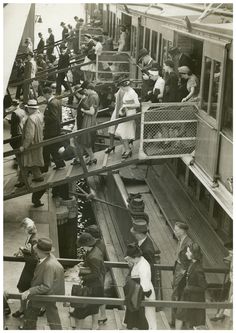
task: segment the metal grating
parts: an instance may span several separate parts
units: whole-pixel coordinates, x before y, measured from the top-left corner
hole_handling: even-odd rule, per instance
[[[150,159],[178,157],[191,154],[195,150],[197,129],[197,107],[192,103],[170,103],[152,104],[142,103],[141,131],[140,142],[139,159]]]

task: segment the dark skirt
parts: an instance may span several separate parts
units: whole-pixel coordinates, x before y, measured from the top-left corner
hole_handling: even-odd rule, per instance
[[[178,319],[184,322],[188,322],[190,326],[191,327],[196,326],[205,325],[206,317],[206,313],[205,309],[185,308],[178,308],[177,311],[176,315],[176,319]],[[205,302],[205,294],[203,293],[196,293],[192,292],[187,294],[184,293],[182,297],[181,298],[182,301],[201,302]]]
[[[85,133],[80,137],[80,143],[87,148],[93,148],[95,142],[96,136],[96,131],[93,132]],[[88,128],[96,125],[96,117],[94,114],[93,116],[87,115],[85,114],[83,118],[82,127],[82,129]]]
[[[38,262],[38,261],[34,256],[30,256],[30,255],[26,258],[25,256],[26,261],[17,285],[19,292],[23,292],[27,290],[31,287],[31,282],[33,278],[35,269]]]
[[[100,305],[98,304],[89,304],[89,305],[83,308],[75,308],[73,312],[73,317],[77,318],[78,319],[83,319],[91,315],[98,314]],[[97,286],[95,287],[90,287],[91,289],[91,297],[104,297],[104,287],[102,286]]]
[[[141,308],[137,311],[132,312],[126,308],[124,322],[127,326],[127,329],[131,329],[135,328],[141,330],[148,330],[149,326],[147,320],[145,316],[145,307],[139,307]]]

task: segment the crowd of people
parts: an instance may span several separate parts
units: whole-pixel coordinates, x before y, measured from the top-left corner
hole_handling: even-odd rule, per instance
[[[22,321],[18,329],[36,329],[38,316],[46,315],[50,329],[64,329],[55,302],[37,302],[27,298],[32,295],[65,295],[65,287],[64,269],[52,253],[54,248],[51,239],[44,237],[39,237],[34,221],[27,217],[22,221],[21,226],[27,236],[25,243],[14,255],[24,257],[25,263],[17,287],[21,295],[20,309],[11,314]],[[156,315],[156,308],[152,306],[141,306],[142,300],[156,300],[158,291],[155,281],[157,272],[154,266],[156,262],[156,255],[160,256],[160,250],[155,248],[149,232],[149,220],[147,214],[131,213],[133,220],[133,225],[130,232],[133,237],[134,242],[128,244],[125,260],[128,264],[128,272],[124,289],[126,309],[123,322],[127,329],[149,329],[154,330],[158,329]],[[178,241],[174,265],[172,289],[172,301],[206,302],[206,295],[207,283],[202,264],[203,254],[199,245],[191,240],[188,235],[188,225],[182,221],[176,221],[174,231]],[[77,247],[83,249],[82,261],[77,266],[77,282],[74,286],[81,286],[75,290],[72,286],[72,296],[104,297],[104,286],[106,270],[104,263],[107,257],[105,244],[100,230],[97,225],[88,225],[78,238]],[[104,325],[108,320],[105,305],[72,303],[70,312],[72,328],[83,329],[82,320],[91,315],[92,320],[91,329],[98,329],[100,325]],[[170,327],[177,329],[191,329],[201,327],[206,327],[206,308],[184,308],[172,308],[172,313]],[[213,321],[229,316],[227,312],[218,311]],[[232,251],[228,251],[231,256],[226,258],[232,267]],[[232,285],[231,292],[228,297],[232,297]]]

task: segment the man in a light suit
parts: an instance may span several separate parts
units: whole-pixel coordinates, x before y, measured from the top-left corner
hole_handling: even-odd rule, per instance
[[[34,250],[38,257],[39,261],[37,265],[35,270],[33,279],[31,283],[31,287],[26,291],[22,295],[22,300],[26,300],[28,296],[37,295],[65,295],[64,269],[51,252],[53,250],[52,245],[51,239],[47,238],[38,238],[38,243],[34,245]],[[29,300],[25,314],[23,327],[21,328],[24,330],[36,330],[37,319],[39,314],[40,308],[43,304],[46,310],[46,315],[50,329],[55,330],[62,330],[61,322],[56,304],[56,302],[38,302],[31,300]]]

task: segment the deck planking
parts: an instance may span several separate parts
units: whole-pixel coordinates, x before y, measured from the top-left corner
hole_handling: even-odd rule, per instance
[[[105,167],[103,167],[103,163],[105,152],[103,151],[96,152],[94,155],[97,160],[97,163],[87,167],[87,172],[85,175],[83,168],[77,165],[71,167],[71,161],[66,162],[66,166],[62,169],[54,171],[52,167],[44,176],[44,181],[39,183],[35,182],[32,182],[32,176],[28,177],[29,182],[30,190],[29,192],[25,186],[19,189],[14,186],[17,182],[17,177],[10,177],[12,178],[10,182],[8,182],[4,188],[4,200],[23,195],[31,192],[35,192],[40,190],[45,189],[73,181],[83,178],[93,176],[110,171],[113,171],[119,169],[124,166],[137,163],[139,162],[138,156],[139,144],[138,139],[134,144],[133,151],[133,155],[129,158],[123,161],[122,158],[123,146],[121,145],[116,146],[116,152],[109,154],[109,158]]]

